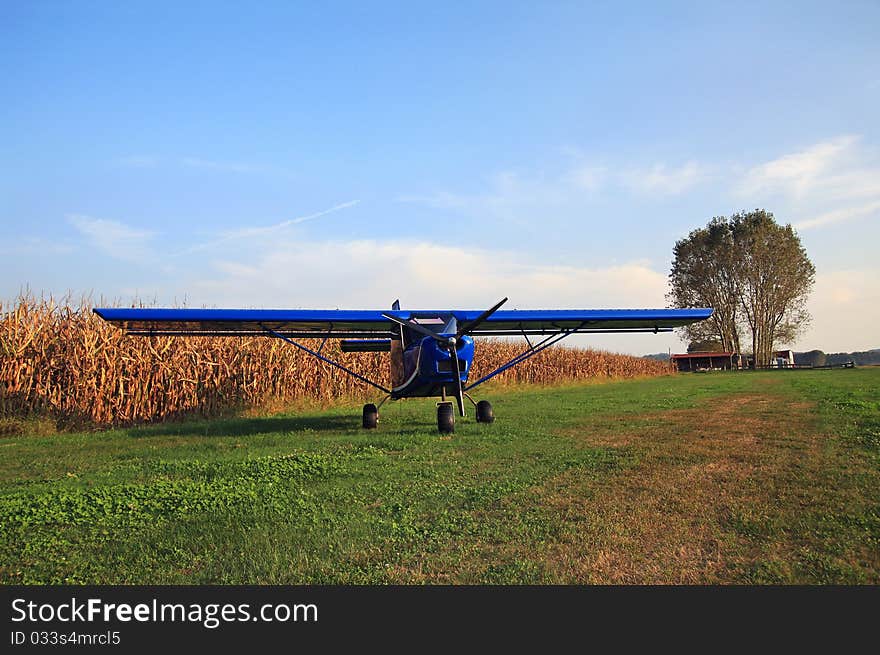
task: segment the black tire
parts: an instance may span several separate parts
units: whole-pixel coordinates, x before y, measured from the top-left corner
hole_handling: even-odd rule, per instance
[[[448,434],[454,432],[454,412],[452,403],[443,403],[438,405],[437,413],[438,429],[440,433]]]
[[[370,403],[365,405],[363,408],[363,420],[362,425],[364,429],[376,429],[377,427],[379,417],[377,408],[375,404]]]
[[[490,402],[485,400],[480,400],[476,406],[476,418],[477,422],[486,423],[493,423],[495,419],[494,411]]]

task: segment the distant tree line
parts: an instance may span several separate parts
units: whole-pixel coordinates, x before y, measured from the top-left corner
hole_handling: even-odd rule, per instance
[[[795,362],[796,366],[810,367],[833,366],[840,366],[850,362],[859,366],[880,365],[880,349],[843,353],[831,353],[827,354],[821,350],[816,349],[811,351],[794,353]],[[688,348],[688,352],[717,352],[722,350],[719,342],[692,342]],[[671,356],[667,353],[656,353],[643,356],[646,358],[661,361],[668,361]]]
[[[849,353],[831,353],[827,354],[821,350],[814,350],[795,353],[795,364],[798,366],[839,366],[851,362],[857,365],[880,365],[880,349],[873,349],[875,350],[853,352]]]
[[[768,366],[779,344],[792,342],[810,321],[805,303],[814,283],[815,269],[793,228],[789,225],[780,226],[770,212],[757,210],[716,217],[675,244],[668,297],[673,307],[711,307],[715,310],[711,318],[683,328],[685,337],[696,351],[709,349],[741,353],[746,342],[750,345],[756,366]]]

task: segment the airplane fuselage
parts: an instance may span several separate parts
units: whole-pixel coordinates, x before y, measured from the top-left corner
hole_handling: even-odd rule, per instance
[[[403,350],[402,380],[396,380],[391,396],[396,399],[407,397],[430,397],[444,395],[444,389],[450,390],[457,386],[454,361],[449,350],[432,337],[423,337],[412,341]],[[474,339],[466,335],[459,338],[456,348],[462,383],[466,383],[472,367],[474,356]]]

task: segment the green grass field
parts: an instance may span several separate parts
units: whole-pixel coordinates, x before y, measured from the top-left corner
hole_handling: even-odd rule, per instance
[[[286,584],[435,583],[880,583],[880,368],[688,375],[558,388],[488,389],[498,420],[492,426],[460,421],[453,437],[437,435],[431,400],[386,404],[377,432],[360,430],[359,405],[296,414],[171,424],[98,433],[0,437],[0,580],[4,583]]]

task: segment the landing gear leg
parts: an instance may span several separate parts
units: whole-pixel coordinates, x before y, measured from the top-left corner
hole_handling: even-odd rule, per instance
[[[391,397],[390,393],[377,405],[370,403],[363,406],[363,416],[362,427],[365,429],[376,429],[377,427],[379,416],[379,410]]]

